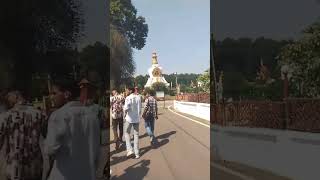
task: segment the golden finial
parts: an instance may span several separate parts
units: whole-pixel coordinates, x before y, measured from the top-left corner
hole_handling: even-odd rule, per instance
[[[152,53],[152,64],[158,64],[157,57],[157,55],[155,51]]]

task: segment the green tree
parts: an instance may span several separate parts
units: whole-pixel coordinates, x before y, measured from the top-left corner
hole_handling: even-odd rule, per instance
[[[114,83],[115,86],[123,86],[123,84],[132,85],[134,82],[133,76],[135,69],[135,64],[132,55],[132,48],[138,49],[138,50],[142,49],[145,45],[148,32],[148,26],[145,21],[145,17],[137,16],[137,11],[130,0],[110,0],[110,10],[111,32],[111,60],[110,65],[111,79]]]
[[[172,82],[174,88],[175,86],[176,78],[176,76],[178,80],[178,84],[179,84],[187,86],[191,86],[191,81],[194,82],[196,81],[199,75],[199,74],[188,73],[185,73],[181,74],[163,74],[164,78],[166,79],[168,83],[171,83]]]
[[[231,97],[234,99],[239,99],[239,97],[243,96],[245,91],[248,87],[248,83],[244,76],[241,72],[226,72],[224,73],[223,88],[223,94],[225,98],[227,98]]]
[[[288,65],[292,73],[292,77],[290,78],[291,90],[291,94],[295,96],[314,97],[320,97],[320,19],[317,22],[311,25],[303,31],[303,35],[302,38],[293,43],[288,45],[283,48],[279,56],[279,65]]]
[[[148,75],[142,76],[144,75],[140,75],[136,77],[135,80],[139,89],[143,89],[146,84],[148,79]]]
[[[110,54],[111,52],[110,67],[110,71],[111,79],[114,80],[114,84],[117,86],[121,86],[121,83],[130,83],[133,76],[135,68],[135,64],[132,55],[132,50],[125,36],[115,29],[113,27],[111,30],[111,47]]]
[[[181,84],[180,87],[180,91],[184,93],[196,93],[200,92],[200,89],[196,87],[191,87],[184,84]]]
[[[97,42],[93,45],[89,45],[82,49],[80,53],[80,66],[83,77],[84,76],[88,75],[90,72],[94,74],[96,74],[94,78],[97,83],[101,85],[107,82],[108,78],[107,71],[108,63],[107,65],[106,57],[108,57],[108,50],[107,52],[108,47],[104,44],[100,42]]]
[[[31,90],[30,84],[32,80],[32,74],[41,70],[48,65],[48,61],[44,61],[44,59],[48,59],[49,53],[58,50],[56,49],[71,48],[82,34],[83,17],[78,0],[68,0],[64,1],[54,0],[50,1],[32,0],[27,2],[11,1],[4,1],[0,7],[0,22],[3,26],[0,30],[0,46],[3,46],[9,54],[12,63],[10,66],[14,77],[12,86],[23,90],[29,95]]]
[[[156,91],[165,91],[163,92],[168,93],[168,89],[166,85],[164,83],[160,82],[157,82],[152,84],[152,89]]]
[[[210,73],[208,69],[205,73],[204,71],[204,74],[200,75],[197,80],[201,83],[201,89],[205,92],[210,93]]]
[[[272,39],[268,39],[263,37],[260,37],[256,39],[242,38],[237,39],[227,38],[222,41],[215,41],[214,47],[215,46],[213,55],[217,71],[232,72],[241,72],[245,77],[249,81],[254,81],[260,64],[260,61],[263,60],[263,62],[268,68],[271,72],[272,75],[276,75],[277,62],[276,58],[280,52],[282,47],[286,45],[292,41],[277,41]]]
[[[148,26],[146,23],[145,18],[141,16],[137,16],[137,10],[133,5],[131,1],[132,0],[111,0],[110,5],[110,11],[111,19],[110,17],[111,24],[115,26],[119,32],[123,33],[127,37],[131,47],[141,50],[145,45],[148,32]]]
[[[155,91],[150,87],[146,87],[145,89],[144,87],[143,94],[144,95],[149,94],[153,91]]]

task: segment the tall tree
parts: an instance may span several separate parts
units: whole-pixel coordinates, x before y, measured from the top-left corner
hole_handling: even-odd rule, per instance
[[[104,44],[100,42],[97,42],[93,45],[89,45],[82,49],[80,53],[80,64],[81,72],[82,76],[87,76],[91,73],[96,74],[95,77],[91,77],[96,81],[96,83],[101,85],[107,82],[107,74],[106,76],[108,64],[106,60],[106,57],[108,57],[108,47]]]
[[[82,33],[82,14],[80,8],[80,3],[76,0],[68,0],[64,1],[56,0],[48,1],[32,0],[27,2],[13,1],[4,1],[0,7],[0,23],[2,26],[0,29],[0,43],[10,54],[12,64],[12,68],[15,78],[14,83],[16,87],[28,91],[30,82],[32,77],[32,73],[42,69],[41,64],[47,67],[48,61],[43,60],[48,58],[47,53],[48,52],[56,51],[57,49],[70,48],[77,40]]]
[[[114,85],[118,86],[122,83],[128,83],[132,77],[135,69],[135,64],[133,60],[132,54],[132,50],[125,36],[115,29],[113,27],[111,30],[111,54],[110,69],[111,79],[114,80]]]
[[[145,21],[145,17],[137,16],[137,11],[130,0],[110,0],[110,10],[111,32],[111,59],[110,63],[111,81],[114,82],[114,85],[119,86],[122,84],[133,84],[133,75],[135,68],[135,64],[132,55],[132,48],[138,49],[138,50],[142,49],[145,45],[148,32],[148,26]]]
[[[139,89],[143,89],[147,82],[148,78],[148,76],[147,75],[143,76],[144,75],[140,75],[136,77],[135,80]]]
[[[152,89],[156,91],[164,91],[162,92],[166,93],[168,92],[168,88],[167,87],[164,83],[160,82],[154,82],[156,83],[152,84]]]
[[[295,42],[284,47],[282,51],[279,56],[280,65],[288,65],[292,72],[291,82],[293,95],[308,97],[320,97],[320,20],[306,28],[303,32],[303,37],[299,40]]]
[[[210,93],[210,73],[208,69],[207,71],[206,71],[201,75],[199,76],[197,80],[201,83],[201,89],[205,92]]]
[[[110,5],[110,11],[111,19],[110,17],[111,24],[115,26],[119,32],[125,35],[128,39],[131,47],[135,48],[139,50],[142,49],[145,45],[148,32],[148,26],[146,23],[145,18],[141,16],[137,16],[137,10],[133,5],[131,1],[132,0],[111,0]]]
[[[217,70],[221,70],[227,72],[240,72],[244,75],[246,79],[252,81],[256,78],[256,74],[258,70],[261,60],[270,70],[272,75],[276,75],[275,72],[277,69],[277,63],[276,58],[282,47],[291,42],[289,41],[278,41],[261,37],[256,39],[243,38],[237,39],[227,38],[222,41],[216,41],[213,55],[216,65]]]

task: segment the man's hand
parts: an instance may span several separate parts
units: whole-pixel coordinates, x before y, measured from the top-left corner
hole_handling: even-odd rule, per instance
[[[158,119],[158,115],[156,115],[155,119]]]

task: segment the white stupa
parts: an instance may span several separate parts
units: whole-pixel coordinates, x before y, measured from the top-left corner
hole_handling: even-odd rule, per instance
[[[148,72],[150,77],[149,78],[145,86],[146,87],[151,87],[153,83],[160,82],[164,83],[168,88],[169,84],[162,75],[162,67],[158,64],[157,55],[155,51],[152,56],[152,65],[149,69]]]

